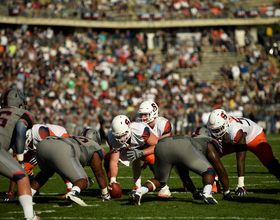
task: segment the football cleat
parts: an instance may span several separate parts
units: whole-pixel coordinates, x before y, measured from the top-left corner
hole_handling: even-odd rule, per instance
[[[32,218],[26,218],[23,220],[38,220],[42,219],[34,214]]]
[[[82,206],[89,206],[80,198],[79,197],[79,193],[76,191],[70,191],[70,192],[66,194],[65,198],[68,200],[70,200]]]
[[[4,201],[10,201],[15,199],[16,198],[15,193],[16,192],[10,192],[6,193],[6,199],[5,197]]]
[[[129,198],[132,205],[140,205],[141,200],[142,196],[142,194],[138,192],[134,191],[133,191],[129,193]]]
[[[168,186],[167,185],[162,188],[160,190],[157,196],[160,197],[170,197],[171,195],[171,193]]]
[[[203,193],[202,200],[201,198],[202,202],[204,202],[206,204],[218,204],[218,202],[213,198],[211,194],[209,194]]]
[[[67,191],[65,195],[61,196],[61,198],[65,198],[65,197],[67,194],[68,193],[73,189],[71,188],[67,188]]]
[[[193,195],[194,200],[202,200],[203,195],[198,191],[195,195]]]

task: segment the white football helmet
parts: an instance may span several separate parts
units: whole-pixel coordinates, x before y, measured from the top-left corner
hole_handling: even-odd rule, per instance
[[[32,150],[37,148],[35,146],[34,148],[32,141],[33,143],[33,136],[32,129],[28,129],[26,132],[26,139],[25,146],[26,150],[28,149]]]
[[[229,126],[229,118],[226,112],[227,111],[225,111],[221,109],[217,109],[213,111],[212,111],[208,118],[207,127],[208,129],[215,138],[219,139],[224,136],[225,133],[227,133]]]
[[[130,121],[128,117],[124,115],[117,115],[112,121],[112,132],[115,137],[115,138],[118,142],[122,144],[127,142],[131,136],[131,134]]]
[[[138,121],[143,122],[150,123],[155,120],[158,116],[158,107],[156,103],[151,101],[145,101],[140,104],[138,111],[139,116]],[[141,115],[142,114],[149,114],[149,116],[147,117],[142,118]]]

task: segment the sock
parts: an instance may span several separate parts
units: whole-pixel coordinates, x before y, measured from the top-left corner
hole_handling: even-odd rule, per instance
[[[74,187],[73,186],[73,184],[72,183],[68,181],[69,182],[65,182],[67,189]]]
[[[210,193],[211,195],[212,185],[212,184],[208,182],[207,181],[204,185],[203,190],[203,195],[205,193],[209,195]]]
[[[71,191],[77,191],[79,194],[81,191],[81,190],[78,186],[74,186]]]
[[[137,185],[140,189],[141,185],[141,177],[137,178],[134,178],[134,183],[136,187]]]
[[[37,191],[38,190],[34,190],[32,187],[31,189],[31,193],[33,197],[35,195]]]
[[[149,192],[149,190],[147,186],[145,185],[142,186],[138,189],[135,191],[141,193],[143,195]]]
[[[33,209],[32,196],[28,195],[23,195],[18,197],[19,202],[21,205],[23,209],[24,214],[24,218],[32,219],[31,218],[33,217],[34,213]]]

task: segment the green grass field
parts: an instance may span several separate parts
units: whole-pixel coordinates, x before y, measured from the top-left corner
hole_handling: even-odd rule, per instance
[[[90,167],[86,167],[87,174],[95,181],[94,185],[80,194],[81,198],[90,206],[82,207],[76,204],[71,203],[61,197],[66,191],[64,183],[60,177],[56,173],[40,190],[40,195],[34,197],[34,209],[41,219],[113,219],[121,220],[126,219],[206,219],[265,220],[280,219],[280,184],[274,176],[268,173],[267,169],[262,165],[255,155],[248,151],[246,161],[246,169],[245,184],[248,191],[248,196],[244,197],[240,197],[234,196],[237,202],[222,201],[222,194],[215,194],[214,196],[220,203],[216,205],[206,205],[197,200],[193,200],[192,194],[184,192],[179,178],[173,170],[170,177],[169,186],[172,194],[172,198],[157,198],[158,190],[144,195],[140,206],[129,205],[128,194],[133,187],[132,171],[131,167],[125,167],[120,163],[118,179],[123,190],[123,197],[110,202],[103,202],[100,198],[100,191]],[[2,202],[9,187],[9,180],[0,175],[0,219],[23,219],[23,214],[22,209],[17,200],[9,202]],[[230,187],[232,194],[237,183],[236,163],[235,154],[222,157],[222,161],[228,172],[230,183]],[[271,144],[275,157],[280,161],[280,135],[267,135],[268,142]],[[202,191],[202,178],[194,173],[190,173],[194,183]],[[142,173],[142,183],[153,176],[151,170],[144,170]],[[35,175],[39,170],[38,166],[35,168]],[[104,147],[106,153],[109,149]]]

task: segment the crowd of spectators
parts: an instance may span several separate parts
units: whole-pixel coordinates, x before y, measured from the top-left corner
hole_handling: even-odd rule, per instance
[[[264,120],[262,116],[258,118],[260,106],[274,105],[280,103],[280,77],[274,66],[268,62],[268,58],[265,51],[261,50],[259,46],[252,43],[242,48],[242,52],[249,58],[236,64],[243,76],[237,79],[229,73],[232,68],[221,65],[221,70],[226,80],[196,81],[191,70],[203,65],[203,59],[201,47],[206,43],[211,45],[211,30],[201,31],[201,37],[195,37],[187,45],[179,46],[177,40],[167,41],[164,31],[160,37],[160,45],[167,46],[162,52],[166,60],[157,60],[152,52],[147,49],[147,39],[145,31],[132,33],[128,30],[98,31],[89,28],[82,32],[64,33],[62,29],[56,32],[50,27],[45,28],[23,25],[19,28],[8,27],[0,30],[0,90],[1,94],[10,87],[18,88],[27,96],[27,105],[36,117],[36,123],[52,123],[66,125],[66,111],[70,110],[74,132],[75,123],[81,122],[76,115],[82,115],[84,126],[88,126],[87,117],[92,109],[102,125],[107,119],[119,114],[126,114],[134,121],[137,117],[137,110],[140,103],[145,100],[155,101],[160,106],[160,115],[167,117],[173,123],[174,133],[189,132],[193,126],[201,126],[205,124],[206,115],[215,108],[222,108],[239,116],[245,116],[260,121]],[[191,59],[182,66],[180,60],[180,56],[187,56],[192,57],[198,55],[198,59]],[[274,116],[274,112],[265,111],[267,123]],[[276,131],[274,120],[271,120],[269,131]],[[187,74],[179,74],[181,68],[190,70]],[[251,58],[255,59],[254,63],[250,63]],[[234,51],[238,50],[235,44]],[[241,91],[241,85],[245,85]]]
[[[279,16],[280,11],[276,12],[275,10],[279,6],[276,0],[274,5],[268,5],[264,4],[260,6],[256,5],[252,10],[248,5],[246,1],[242,0],[243,4],[239,7],[234,5],[234,2],[240,2],[241,0],[230,1],[214,0],[139,0],[133,1],[133,3],[126,0],[85,0],[81,1],[75,0],[24,0],[8,0],[6,1],[2,0],[1,2],[6,5],[10,16],[21,16],[39,18],[82,19],[101,20],[105,20],[109,21],[113,20],[120,21],[143,20],[154,20],[193,19],[207,19],[212,18],[217,19],[221,18],[244,17],[255,17],[259,16],[264,17],[268,17]]]

